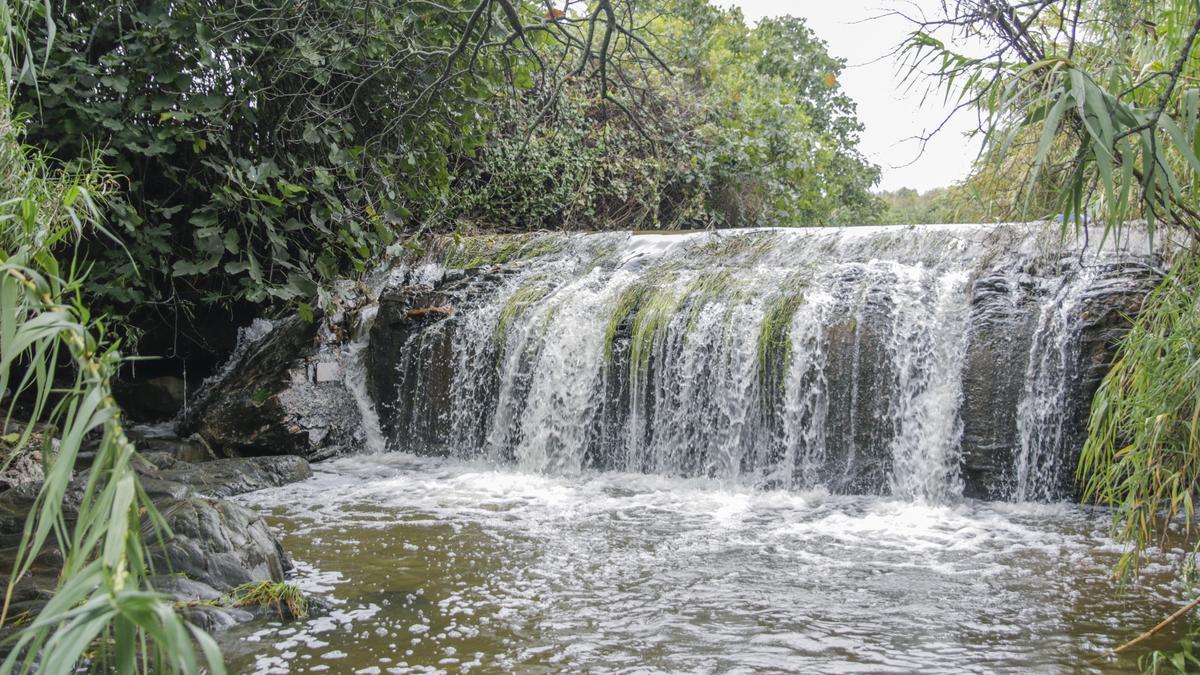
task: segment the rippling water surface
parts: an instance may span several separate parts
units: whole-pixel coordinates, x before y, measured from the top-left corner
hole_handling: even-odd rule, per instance
[[[586,473],[574,478],[552,477],[456,461],[392,454],[350,458],[317,465],[315,479],[244,498],[283,532],[284,545],[298,562],[301,586],[332,599],[334,611],[296,624],[254,623],[222,636],[232,672],[618,672],[622,673],[853,672],[1123,672],[1135,669],[1136,659],[1111,660],[1105,653],[1160,620],[1183,600],[1183,590],[1168,583],[1182,550],[1154,551],[1141,581],[1122,595],[1108,575],[1122,549],[1106,537],[1107,514],[1064,504],[1013,504],[964,501],[954,506],[930,506],[885,498],[745,490],[717,482],[620,473]]]

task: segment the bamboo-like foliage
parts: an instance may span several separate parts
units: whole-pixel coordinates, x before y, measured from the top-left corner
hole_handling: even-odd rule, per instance
[[[1145,309],[1123,341],[1118,360],[1094,400],[1087,441],[1079,468],[1087,496],[1116,507],[1118,535],[1135,544],[1132,555],[1122,559],[1122,571],[1135,569],[1140,550],[1152,543],[1168,522],[1182,516],[1188,526],[1194,525],[1196,488],[1200,483],[1200,366],[1200,345],[1194,340],[1200,332],[1200,262],[1193,256],[1182,259],[1149,299]]]
[[[1000,167],[1018,146],[1033,148],[1025,167],[1007,166],[1008,181],[1023,187],[1021,215],[1028,217],[1062,216],[1065,223],[1103,222],[1116,234],[1130,220],[1144,218],[1152,230],[1161,222],[1194,233],[1200,226],[1198,181],[1200,144],[1196,135],[1200,106],[1200,59],[1196,57],[1200,20],[1200,0],[1143,0],[1131,3],[1104,0],[1011,2],[1004,0],[956,0],[944,18],[922,22],[901,49],[909,82],[916,83],[922,74],[931,74],[958,108],[978,112],[986,159]],[[983,55],[968,55],[951,48],[946,32],[989,46]]]
[[[1078,472],[1087,499],[1115,506],[1115,533],[1134,545],[1119,566],[1122,572],[1136,571],[1140,552],[1175,519],[1194,526],[1196,494],[1200,486],[1200,312],[1200,258],[1194,242],[1200,231],[1200,0],[954,0],[943,18],[923,22],[902,49],[911,82],[928,69],[958,107],[977,111],[984,140],[983,160],[968,185],[1016,185],[1014,212],[1025,217],[1062,217],[1064,228],[1102,222],[1107,235],[1120,236],[1127,223],[1136,219],[1180,244],[1174,255],[1174,270],[1146,302],[1143,313],[1120,344],[1117,361],[1095,397]],[[966,55],[950,48],[947,33],[987,46],[983,54]]]
[[[133,465],[136,451],[122,429],[120,411],[111,394],[110,380],[120,360],[116,347],[105,343],[102,323],[93,319],[80,298],[82,271],[73,266],[61,269],[55,249],[67,246],[89,227],[100,228],[96,195],[102,192],[106,181],[100,173],[75,174],[49,171],[40,155],[21,145],[18,126],[11,121],[5,91],[15,77],[29,73],[35,62],[21,37],[22,21],[45,15],[47,5],[26,0],[0,0],[0,60],[6,78],[0,82],[0,385],[3,429],[22,428],[13,446],[19,451],[31,443],[34,422],[54,430],[57,443],[42,445],[46,476],[26,523],[0,610],[0,626],[5,624],[15,585],[29,572],[40,553],[54,546],[64,559],[55,594],[33,620],[10,639],[0,673],[75,673],[82,667],[98,672],[200,672],[197,644],[211,673],[224,672],[220,653],[211,637],[180,619],[168,596],[154,592],[149,583],[150,564],[142,524],[160,537],[167,533],[166,524],[142,489]],[[99,441],[81,493],[71,488],[78,454],[98,435]],[[73,372],[75,381],[63,387],[62,373]]]
[[[57,448],[49,461],[46,477],[24,530],[0,615],[2,624],[15,583],[29,571],[39,553],[53,543],[63,552],[63,565],[54,597],[18,635],[0,673],[69,673],[88,661],[94,670],[114,670],[122,673],[164,671],[200,672],[192,639],[201,645],[212,670],[222,671],[220,653],[211,637],[177,617],[169,598],[150,589],[147,579],[149,562],[140,527],[143,515],[162,533],[167,526],[142,489],[132,464],[136,452],[121,427],[119,411],[110,393],[109,380],[120,358],[115,351],[100,346],[81,306],[62,303],[77,290],[78,281],[62,281],[37,269],[31,250],[23,247],[0,264],[0,387],[14,399],[26,393],[34,400],[34,419],[51,421],[60,430]],[[78,454],[90,434],[102,434],[82,495],[73,514],[65,506]],[[62,355],[71,360],[77,373],[74,385],[64,391],[55,389],[55,366]],[[10,401],[6,424],[12,420]]]

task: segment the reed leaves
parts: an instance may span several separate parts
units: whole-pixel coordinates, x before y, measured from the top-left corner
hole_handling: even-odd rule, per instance
[[[1102,224],[1105,237],[1120,237],[1132,221],[1143,221],[1149,233],[1175,241],[1173,270],[1147,300],[1140,317],[1120,342],[1117,361],[1093,401],[1087,440],[1077,472],[1087,499],[1114,506],[1116,535],[1133,545],[1120,570],[1136,570],[1139,552],[1165,533],[1171,521],[1193,527],[1200,478],[1200,257],[1195,248],[1200,219],[1200,0],[1146,0],[1136,3],[987,0],[955,0],[942,18],[921,23],[902,50],[911,83],[929,68],[950,101],[980,114],[984,150],[976,174],[1019,187],[1012,212],[1022,218],[1061,218],[1064,230]],[[956,50],[947,34],[984,45],[983,53],[966,54]]]
[[[17,619],[8,615],[14,589],[42,553],[54,548],[63,559],[55,593],[37,615],[4,643],[0,675],[13,673],[158,672],[223,673],[223,662],[213,638],[180,619],[168,598],[150,588],[151,565],[142,533],[144,524],[162,534],[169,530],[141,486],[134,468],[135,450],[122,426],[121,413],[111,394],[110,381],[121,358],[115,344],[107,341],[103,323],[93,318],[81,299],[85,270],[57,260],[72,260],[71,247],[87,227],[102,231],[97,205],[107,180],[102,172],[75,173],[49,170],[39,154],[20,144],[20,128],[12,119],[5,94],[8,86],[35,66],[22,35],[22,21],[41,16],[54,31],[47,4],[0,0],[0,58],[5,78],[0,84],[0,388],[3,432],[14,454],[3,458],[3,466],[33,443],[35,425],[47,432],[40,448],[46,476],[26,521],[0,608],[0,627]],[[85,446],[95,451],[81,486],[76,477],[77,461]]]

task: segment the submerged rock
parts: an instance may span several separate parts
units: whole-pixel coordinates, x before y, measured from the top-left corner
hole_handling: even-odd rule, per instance
[[[34,504],[41,484],[25,483],[0,492],[0,537],[4,537],[6,541],[18,539],[22,532],[28,515]]]

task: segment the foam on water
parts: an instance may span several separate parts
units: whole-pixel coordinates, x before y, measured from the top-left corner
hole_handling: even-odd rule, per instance
[[[820,488],[804,491],[754,490],[711,479],[586,470],[574,477],[521,471],[481,461],[425,458],[396,453],[325,462],[310,481],[246,496],[245,502],[271,515],[285,534],[285,546],[302,561],[301,582],[335,597],[334,614],[312,619],[285,636],[278,625],[254,629],[255,642],[242,643],[238,631],[225,638],[234,664],[254,672],[307,672],[333,649],[341,653],[339,672],[378,666],[384,672],[445,672],[533,670],[607,672],[734,672],[767,671],[1078,672],[1090,666],[1116,673],[1134,663],[1106,661],[1103,652],[1159,618],[1183,595],[1168,568],[1150,572],[1127,600],[1108,577],[1120,549],[1107,538],[1107,514],[1072,505],[960,501],[952,505],[831,494]],[[1151,564],[1177,564],[1182,550],[1152,551]]]

